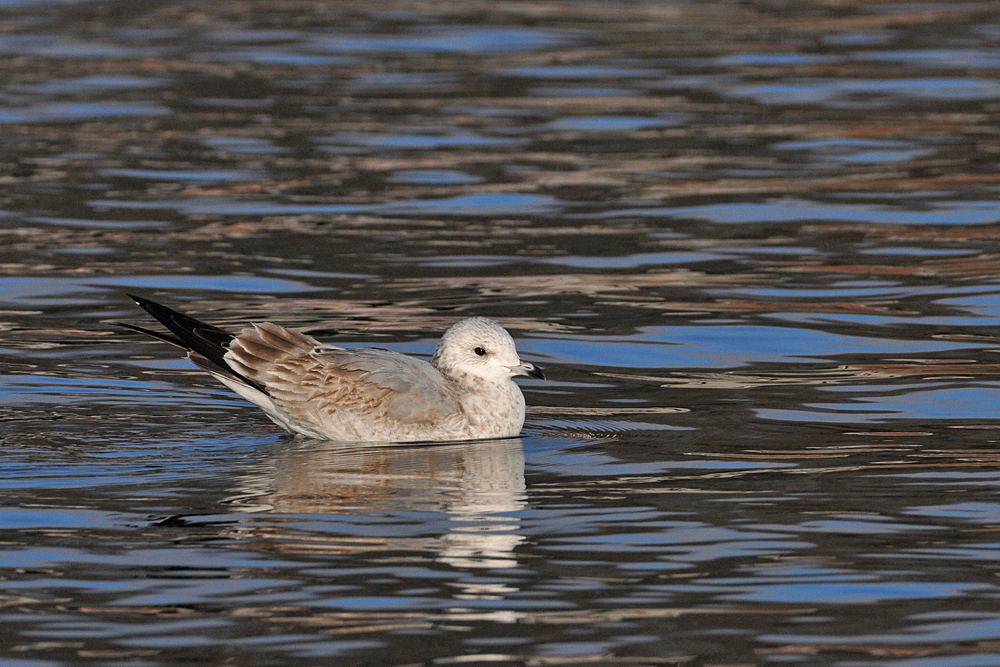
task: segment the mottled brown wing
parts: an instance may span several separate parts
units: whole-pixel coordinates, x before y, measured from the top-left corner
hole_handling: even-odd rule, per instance
[[[222,359],[233,371],[262,385],[266,385],[269,375],[269,366],[288,356],[306,354],[323,345],[311,337],[272,323],[261,323],[244,329],[226,345],[227,350]]]
[[[380,423],[386,420],[406,424],[434,424],[460,411],[459,405],[447,390],[445,378],[430,364],[389,350],[373,349],[344,349],[323,345],[310,338],[268,323],[244,330],[230,345],[226,359],[234,369],[264,386],[272,400],[293,419],[315,424],[323,421],[322,415],[347,411],[368,422]]]

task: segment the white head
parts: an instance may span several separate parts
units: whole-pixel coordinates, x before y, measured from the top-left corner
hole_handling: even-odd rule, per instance
[[[499,324],[487,318],[474,317],[460,321],[447,330],[436,347],[432,362],[443,374],[466,384],[484,381],[491,382],[501,382],[518,375],[543,378],[542,370],[532,364],[520,361],[513,339]]]

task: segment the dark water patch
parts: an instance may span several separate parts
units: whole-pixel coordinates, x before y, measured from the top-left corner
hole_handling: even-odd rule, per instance
[[[828,222],[912,225],[971,225],[996,223],[1000,216],[1000,210],[993,201],[971,202],[936,203],[925,207],[931,210],[912,210],[884,205],[834,204],[795,199],[783,199],[760,203],[739,203],[624,210],[600,214],[601,218],[642,216],[678,219],[691,219],[721,224],[753,224],[798,223],[818,221]]]
[[[0,123],[9,124],[66,122],[71,124],[108,118],[165,116],[171,113],[167,107],[155,102],[55,102],[34,105],[30,107],[12,107],[0,108]]]
[[[102,220],[44,217],[40,216],[27,219],[31,222],[61,226],[92,228],[137,229],[147,229],[167,227],[172,223],[165,221],[112,220]]]
[[[168,171],[133,169],[108,169],[99,172],[104,175],[130,179],[145,180],[222,182],[259,180],[262,175],[258,173],[239,171],[218,170],[212,171]]]
[[[842,162],[852,164],[874,164],[898,162],[905,162],[933,155],[933,150],[902,142],[859,139],[832,139],[828,140],[803,141],[785,142],[772,147],[777,150],[799,151],[811,153],[814,159],[824,162]]]
[[[126,47],[107,40],[84,40],[66,36],[43,34],[29,35],[5,35],[0,42],[0,52],[12,56],[19,56],[67,60],[84,59],[113,59],[145,56],[158,53],[147,46],[143,49]]]
[[[0,278],[0,284],[3,288],[0,303],[16,306],[46,305],[50,306],[94,303],[98,295],[114,291],[121,295],[126,289],[205,289],[229,292],[256,292],[273,293],[309,291],[310,287],[304,283],[285,279],[245,276],[230,276],[164,275],[160,276],[127,276],[105,277],[63,278]]]
[[[462,5],[273,3],[255,0],[246,5],[8,3],[0,19],[6,117],[0,178],[6,186],[0,268],[0,343],[7,363],[0,387],[0,547],[2,660],[51,665],[336,662],[562,664],[993,664],[996,634],[996,277],[1000,271],[992,46],[1000,20],[988,2],[768,7],[751,3],[496,4],[488,12]],[[544,364],[549,380],[521,382],[530,411],[520,439],[379,449],[295,440],[170,348],[115,329],[112,321],[143,322],[124,290],[137,290],[231,330],[267,319],[298,327],[341,346],[372,344],[428,358],[440,333],[462,316],[489,315],[510,328],[525,359]]]
[[[132,90],[143,90],[163,87],[170,83],[170,79],[153,77],[119,76],[105,76],[96,75],[70,79],[54,80],[31,84],[17,84],[6,87],[7,92],[20,93],[30,95],[51,95],[55,96],[84,95],[111,93]]]
[[[518,142],[514,139],[480,136],[473,134],[414,135],[354,134],[338,135],[322,141],[331,146],[330,150],[335,152],[338,145],[357,146],[378,149],[415,150],[451,148],[481,149],[489,147],[508,146]]]
[[[597,64],[585,65],[559,65],[528,67],[524,67],[502,71],[502,74],[533,79],[580,80],[601,80],[608,79],[619,80],[624,79],[628,80],[650,78],[663,74],[658,70]]]
[[[453,26],[437,28],[416,28],[408,35],[375,35],[362,37],[349,35],[329,35],[312,38],[312,47],[319,51],[359,54],[402,54],[412,56],[425,53],[451,53],[462,54],[485,53],[500,53],[533,50],[556,45],[569,40],[570,35],[556,31],[521,28],[514,28],[467,26]]]
[[[725,89],[723,93],[740,98],[751,98],[761,104],[807,105],[813,104],[836,108],[897,107],[906,104],[954,103],[989,100],[1000,98],[1000,85],[974,78],[910,78],[904,79],[815,79],[788,80],[777,84],[745,84]]]
[[[458,171],[444,170],[398,170],[388,179],[392,182],[416,184],[461,185],[479,183],[485,179]]]
[[[988,50],[970,49],[925,49],[910,51],[875,51],[854,53],[853,58],[896,63],[901,63],[914,66],[962,69],[971,68],[994,68],[1000,65],[1000,58],[994,53]]]
[[[483,194],[462,196],[439,200],[397,201],[376,205],[332,204],[286,204],[264,201],[227,199],[222,197],[205,198],[195,197],[179,200],[147,201],[128,201],[96,200],[88,203],[97,210],[132,209],[142,210],[171,209],[188,216],[206,215],[227,216],[259,216],[368,213],[389,216],[486,216],[545,214],[559,208],[559,201],[552,197],[526,194]]]
[[[263,139],[251,137],[228,136],[218,135],[219,136],[202,137],[198,139],[208,147],[224,153],[239,154],[276,154],[286,152],[286,149],[276,146],[270,141]]]
[[[713,59],[712,64],[726,68],[736,66],[778,66],[782,67],[804,65],[830,64],[840,62],[840,57],[828,55],[797,53],[748,53],[742,54],[723,56]]]

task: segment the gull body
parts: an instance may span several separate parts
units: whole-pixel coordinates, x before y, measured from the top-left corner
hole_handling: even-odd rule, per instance
[[[519,360],[512,337],[496,322],[479,316],[460,321],[445,332],[429,362],[381,348],[346,349],[322,343],[307,335],[272,323],[253,324],[235,335],[145,298],[129,295],[137,304],[167,328],[173,336],[129,324],[123,326],[184,349],[190,361],[263,410],[271,420],[288,431],[308,437],[343,442],[395,443],[399,442],[446,441],[510,437],[519,434],[523,425],[525,409],[524,397],[512,378],[519,375],[543,378],[540,368]]]

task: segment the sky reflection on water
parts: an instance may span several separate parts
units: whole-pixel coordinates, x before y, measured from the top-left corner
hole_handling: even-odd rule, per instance
[[[0,661],[14,665],[375,662],[397,664],[768,664],[952,666],[996,664],[997,465],[999,228],[995,52],[1000,16],[990,3],[783,5],[744,3],[496,4],[486,13],[467,5],[254,2],[247,4],[0,3],[4,198],[0,224],[7,252],[0,266],[0,344],[7,364],[0,380]],[[273,319],[346,347],[366,343],[428,357],[441,330],[471,313],[495,317],[512,331],[525,358],[545,365],[549,380],[522,382],[530,409],[523,437],[503,441],[377,448],[293,440],[170,348],[123,331],[114,322],[141,322],[125,291],[153,296],[230,330]]]

